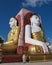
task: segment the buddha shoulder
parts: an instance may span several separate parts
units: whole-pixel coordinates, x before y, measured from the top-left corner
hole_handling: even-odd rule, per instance
[[[9,31],[8,36],[12,34],[11,33],[15,32],[18,31],[16,32],[20,31],[20,27],[18,26],[15,27]]]
[[[13,30],[20,30],[20,26],[16,26]]]
[[[15,29],[20,29],[20,26],[16,26]]]

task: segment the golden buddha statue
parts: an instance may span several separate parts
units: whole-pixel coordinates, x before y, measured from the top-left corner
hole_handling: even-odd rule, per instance
[[[6,42],[4,42],[3,47],[3,53],[7,52],[12,53],[10,52],[15,52],[17,47],[19,34],[20,28],[18,25],[17,27],[18,23],[18,22],[13,16],[10,20],[9,24],[11,28],[11,30],[8,35],[8,41]]]
[[[41,23],[40,20],[39,16],[35,15],[34,15],[30,18],[31,22],[32,26],[31,24],[32,31],[32,35],[31,33],[32,39],[37,40],[44,42],[45,42],[45,39],[43,31],[41,27],[40,26]],[[28,49],[32,51],[29,53],[36,54],[43,54],[43,48],[40,46],[37,45],[33,46],[33,45],[29,47],[30,48]]]
[[[37,14],[33,14],[35,15],[32,15],[30,19],[31,25],[26,25],[25,28],[25,42],[31,44],[33,44],[29,46],[28,49],[28,53],[31,54],[44,54],[49,53],[47,45],[45,39],[44,33],[42,27],[39,25],[41,25],[41,21],[38,15]]]

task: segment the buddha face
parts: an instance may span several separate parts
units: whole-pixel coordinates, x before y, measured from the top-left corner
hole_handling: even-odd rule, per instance
[[[9,23],[10,27],[11,28],[15,27],[17,24],[17,20],[16,19],[12,17],[13,18],[11,18]]]
[[[40,24],[40,20],[39,16],[35,15],[34,15],[30,18],[31,24],[31,25],[35,25],[33,24],[38,25]]]

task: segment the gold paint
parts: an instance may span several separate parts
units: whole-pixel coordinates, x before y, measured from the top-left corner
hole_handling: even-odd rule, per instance
[[[51,60],[52,62],[52,55],[50,54],[45,54],[47,55],[43,54],[45,55],[39,54],[41,55],[36,55],[32,56],[34,55],[29,55],[30,59],[29,57],[29,62],[33,62],[42,61],[50,61]]]
[[[36,52],[35,46],[29,46],[29,49],[28,50],[29,54],[35,54]]]
[[[44,52],[43,53],[43,48],[41,46],[35,45],[34,46],[32,45],[30,46],[29,46],[28,50],[29,54],[43,54]],[[43,30],[39,31],[41,32],[32,33],[32,39],[33,39],[45,42],[45,38],[43,32]],[[35,44],[35,43],[34,42],[34,44]]]
[[[3,50],[4,54],[6,52],[15,52],[17,47],[16,43],[17,44],[18,44],[18,40],[19,36],[20,28],[21,27],[17,26],[11,30],[8,35],[8,41],[4,43],[6,44],[3,44]]]
[[[41,46],[35,45],[37,46],[33,45],[35,46],[32,45],[30,47],[29,45],[28,52],[30,54],[34,54],[32,55],[37,54],[43,54],[43,50]]]
[[[12,44],[15,44],[16,44],[18,40],[19,34],[20,29],[19,26],[17,26],[11,30],[8,35],[8,41],[9,43],[7,44],[11,44],[10,42],[11,41],[15,42],[13,43]]]
[[[7,52],[11,53],[16,51],[17,45],[11,44],[4,44],[3,47],[3,53]]]
[[[37,40],[45,42],[43,31],[41,30],[40,32],[32,33],[32,38]]]

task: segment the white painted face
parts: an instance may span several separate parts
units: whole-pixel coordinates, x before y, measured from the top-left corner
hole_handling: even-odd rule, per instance
[[[16,26],[17,24],[17,20],[16,19],[12,17],[9,22],[10,28],[12,28]]]
[[[32,26],[34,24],[39,25],[40,23],[40,19],[37,15],[33,15],[30,19],[31,23]]]

